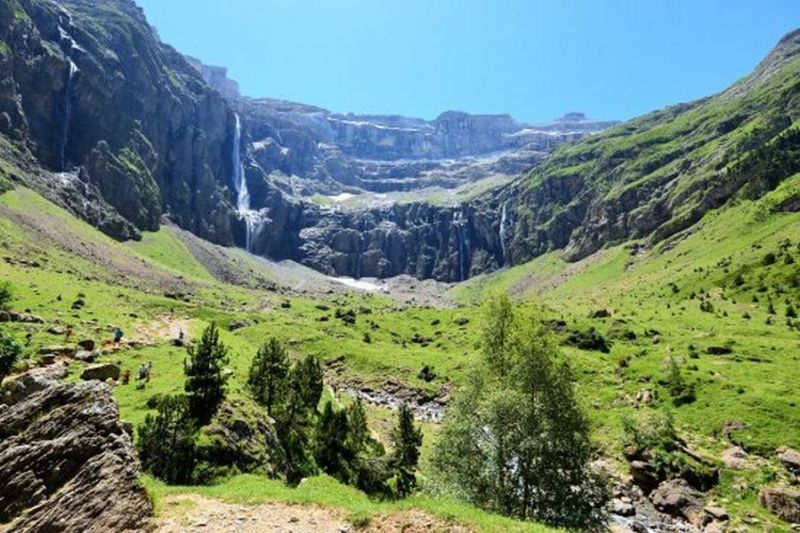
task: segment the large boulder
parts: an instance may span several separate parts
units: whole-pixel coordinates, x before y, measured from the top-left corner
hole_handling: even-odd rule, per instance
[[[800,475],[800,451],[785,448],[780,450],[779,451],[778,458],[791,473],[795,475]]]
[[[67,373],[67,367],[63,364],[56,364],[41,368],[36,368],[25,373],[9,378],[3,383],[2,392],[2,403],[9,404],[13,404],[18,402],[37,392],[41,391],[45,389],[56,381],[65,377]]]
[[[800,523],[800,490],[798,490],[782,487],[765,487],[760,491],[759,500],[762,505],[771,512],[783,520],[794,523]]]
[[[678,478],[667,481],[661,484],[650,496],[651,501],[658,510],[674,517],[680,517],[696,524],[703,517],[703,494],[692,487],[686,480]]]
[[[86,367],[81,374],[81,379],[86,380],[94,380],[105,381],[109,379],[118,380],[120,376],[121,370],[119,365],[111,363],[98,363]]]
[[[0,523],[11,523],[10,531],[31,533],[45,531],[71,532],[144,531],[153,509],[139,478],[139,463],[130,438],[119,418],[119,414],[109,388],[100,382],[78,384],[54,383],[0,412],[0,477],[3,481],[3,489],[0,493]]]

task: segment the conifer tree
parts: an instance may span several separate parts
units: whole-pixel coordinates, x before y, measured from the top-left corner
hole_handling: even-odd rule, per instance
[[[418,465],[422,435],[421,430],[415,426],[412,412],[408,406],[403,404],[398,413],[398,423],[392,434],[392,439],[394,446],[393,463],[395,474],[397,496],[404,497],[410,494],[416,486],[416,477],[415,472]]]
[[[247,383],[250,390],[256,400],[266,407],[268,414],[272,415],[275,407],[281,407],[285,400],[288,386],[289,364],[288,356],[284,347],[276,338],[272,338],[260,347],[251,365]]]
[[[203,333],[199,345],[188,347],[189,360],[185,364],[184,372],[186,376],[185,389],[190,414],[201,423],[207,423],[215,413],[220,402],[224,399],[227,377],[223,373],[223,368],[228,363],[227,348],[220,340],[216,326],[213,322]]]

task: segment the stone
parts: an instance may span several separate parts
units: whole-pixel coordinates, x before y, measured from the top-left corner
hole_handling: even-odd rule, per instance
[[[727,512],[724,508],[717,506],[711,505],[706,507],[705,507],[704,511],[711,517],[716,520],[721,521],[726,521],[730,518]]]
[[[702,511],[702,493],[693,488],[684,479],[674,479],[665,482],[658,486],[650,496],[651,501],[658,510],[674,517],[682,517],[694,523],[698,520],[698,516]]]
[[[659,480],[651,464],[645,461],[638,460],[630,461],[629,470],[633,483],[641,488],[645,493],[649,493],[658,486]]]
[[[726,468],[733,469],[746,469],[749,465],[749,455],[741,448],[737,446],[733,446],[723,451],[721,458]]]
[[[68,357],[74,357],[76,350],[75,348],[66,346],[47,346],[39,349],[38,352],[41,355],[52,354],[56,355],[60,355]]]
[[[139,481],[140,469],[138,459],[130,438],[120,423],[118,410],[108,387],[96,382],[75,385],[50,381],[45,387],[0,412],[0,476],[5,487],[0,493],[0,523],[14,521],[13,531],[28,533],[43,531],[145,531],[153,509],[146,492]]]
[[[86,339],[78,341],[77,345],[83,349],[84,350],[90,352],[94,350],[96,345],[95,341],[90,339]]]
[[[234,321],[230,323],[228,327],[229,331],[234,331],[250,326],[249,322],[245,320],[234,320]]]
[[[793,523],[800,523],[800,490],[783,487],[773,487],[763,487],[759,494],[759,500],[762,506],[783,520]]]
[[[628,517],[635,515],[636,513],[635,507],[629,502],[624,502],[620,499],[613,499],[610,504],[610,511],[611,513],[619,516]]]
[[[95,380],[104,381],[110,378],[116,381],[119,379],[121,372],[120,366],[113,363],[99,363],[97,364],[93,364],[85,368],[81,374],[81,379],[86,380]]]
[[[63,364],[56,364],[45,367],[32,369],[24,373],[6,379],[3,385],[3,393],[2,400],[4,404],[15,404],[35,393],[43,390],[56,381],[64,378],[67,374],[67,367]]]
[[[797,476],[800,475],[800,452],[792,449],[786,448],[779,450],[778,458],[791,473]]]

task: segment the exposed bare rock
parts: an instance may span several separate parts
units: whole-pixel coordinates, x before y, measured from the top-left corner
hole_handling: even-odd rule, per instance
[[[778,457],[780,460],[793,475],[800,475],[800,451],[784,448],[779,451]]]
[[[670,515],[676,517],[682,517],[694,523],[698,521],[703,513],[702,494],[693,488],[683,479],[675,479],[662,483],[650,496],[651,500],[657,509]]]
[[[81,379],[86,380],[97,380],[104,381],[108,379],[118,380],[121,372],[120,366],[112,363],[101,363],[95,364],[89,366],[84,369],[81,375]]]
[[[783,520],[794,523],[800,523],[800,490],[798,490],[782,487],[765,487],[760,491],[759,498],[760,503],[767,509]]]
[[[735,469],[744,469],[748,467],[749,463],[749,454],[740,447],[734,446],[727,449],[722,453],[721,458],[726,468]]]
[[[53,382],[66,376],[67,370],[66,366],[62,364],[56,364],[41,368],[37,368],[25,373],[10,378],[5,381],[3,385],[2,396],[2,403],[9,404],[17,403],[30,395],[43,390],[50,386]]]
[[[4,486],[0,494],[0,522],[11,522],[9,532],[36,532],[47,531],[72,532],[145,531],[152,508],[145,491],[138,481],[139,463],[130,439],[119,419],[119,414],[108,387],[98,382],[83,383],[78,385],[48,382],[48,386],[0,412],[0,476]]]

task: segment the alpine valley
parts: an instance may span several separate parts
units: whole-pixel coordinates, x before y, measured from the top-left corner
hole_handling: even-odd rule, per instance
[[[501,116],[445,111],[432,120],[334,112],[308,104],[244,96],[223,67],[208,66],[163,42],[133,0],[0,0],[0,532],[153,531],[558,531],[790,531],[800,529],[800,99],[800,30],[789,33],[748,75],[720,93],[623,122],[594,120],[576,111],[539,126]]]

